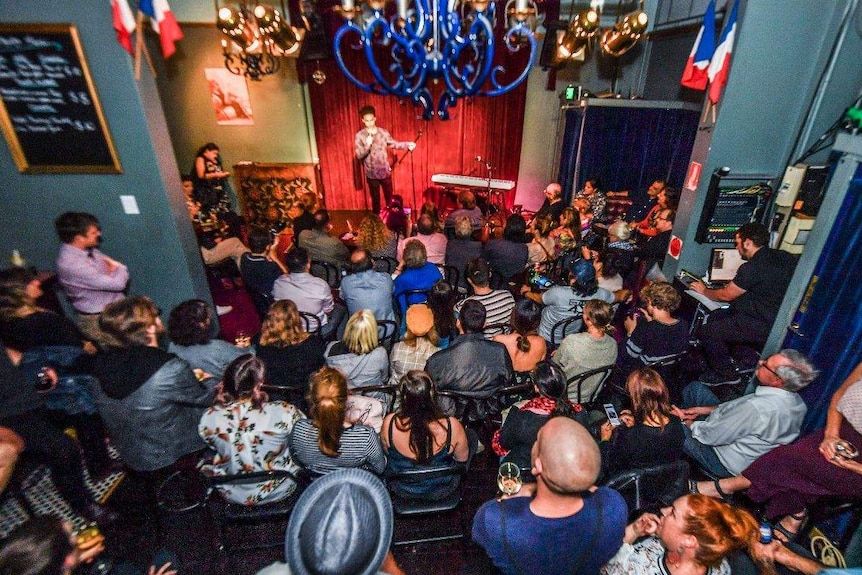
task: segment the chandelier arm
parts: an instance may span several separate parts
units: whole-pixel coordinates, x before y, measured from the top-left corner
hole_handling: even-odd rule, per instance
[[[381,95],[385,95],[387,92],[379,88],[373,83],[366,83],[361,81],[349,70],[343,58],[340,48],[341,43],[344,37],[352,31],[358,33],[361,38],[361,43],[365,43],[364,37],[362,31],[351,21],[349,21],[338,30],[333,41],[336,63],[348,80],[361,89],[365,91]]]
[[[482,13],[477,13],[475,19],[471,25],[467,39],[459,36],[454,37],[447,43],[446,50],[449,62],[457,62],[462,52],[466,49],[472,50],[476,57],[462,69],[455,65],[449,66],[444,77],[450,96],[463,97],[477,94],[490,74],[492,68],[494,52],[493,37],[493,26],[490,20]],[[484,42],[477,41],[480,36],[484,36]],[[456,78],[463,87],[458,87],[455,82]],[[477,61],[480,66],[473,66]]]
[[[522,31],[528,40],[530,47],[530,52],[529,59],[524,68],[515,80],[505,85],[501,85],[497,79],[497,74],[503,71],[503,66],[497,66],[491,76],[491,82],[493,89],[483,92],[482,95],[489,96],[497,96],[507,93],[523,82],[526,78],[535,61],[537,49],[537,44],[528,26],[524,23],[520,23],[511,29],[507,38],[507,48],[510,53],[514,53],[521,50],[521,46],[514,45],[509,42],[509,37],[519,31]]]

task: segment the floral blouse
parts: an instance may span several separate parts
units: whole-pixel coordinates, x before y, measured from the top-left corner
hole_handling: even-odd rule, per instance
[[[624,543],[617,553],[601,570],[601,575],[671,575],[666,565],[664,556],[665,548],[658,538],[651,536],[638,541],[633,545]],[[731,575],[730,567],[726,559],[722,559],[721,565],[717,568],[707,568],[707,575]]]
[[[301,467],[292,460],[288,445],[288,438],[296,421],[305,417],[299,409],[284,401],[265,402],[260,409],[254,409],[249,399],[236,401],[224,406],[213,406],[204,413],[199,424],[199,434],[206,444],[217,453],[211,465],[203,469],[215,475],[228,475],[281,469],[296,473]],[[219,486],[220,493],[231,503],[250,505],[274,502],[285,498],[293,492],[296,486],[291,480],[275,480],[256,484]]]

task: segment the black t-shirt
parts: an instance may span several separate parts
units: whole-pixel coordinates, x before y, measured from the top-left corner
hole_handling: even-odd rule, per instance
[[[72,321],[65,317],[50,311],[38,311],[27,316],[0,322],[0,338],[9,346],[23,352],[39,346],[82,346],[84,337]]]
[[[796,263],[796,257],[786,252],[763,247],[756,252],[749,261],[740,266],[733,281],[739,288],[746,290],[744,294],[731,302],[731,312],[746,315],[769,324],[773,324],[793,274]]]
[[[241,259],[240,269],[243,280],[248,287],[262,294],[270,295],[274,282],[283,272],[276,263],[268,260],[264,256],[254,255],[250,253],[244,253]]]

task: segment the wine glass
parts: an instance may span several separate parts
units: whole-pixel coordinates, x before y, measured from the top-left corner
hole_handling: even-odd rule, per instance
[[[236,332],[235,343],[236,346],[242,348],[249,347],[251,342],[249,334],[246,331],[240,330]]]
[[[506,495],[513,495],[519,492],[522,485],[522,481],[520,475],[520,469],[517,464],[510,462],[503,462],[498,469],[497,484],[501,492]]]

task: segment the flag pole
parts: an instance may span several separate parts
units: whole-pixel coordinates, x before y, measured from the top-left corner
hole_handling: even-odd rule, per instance
[[[143,45],[143,13],[139,10],[137,14],[137,19],[135,57],[135,77],[136,81],[140,80],[141,51],[145,49]]]

